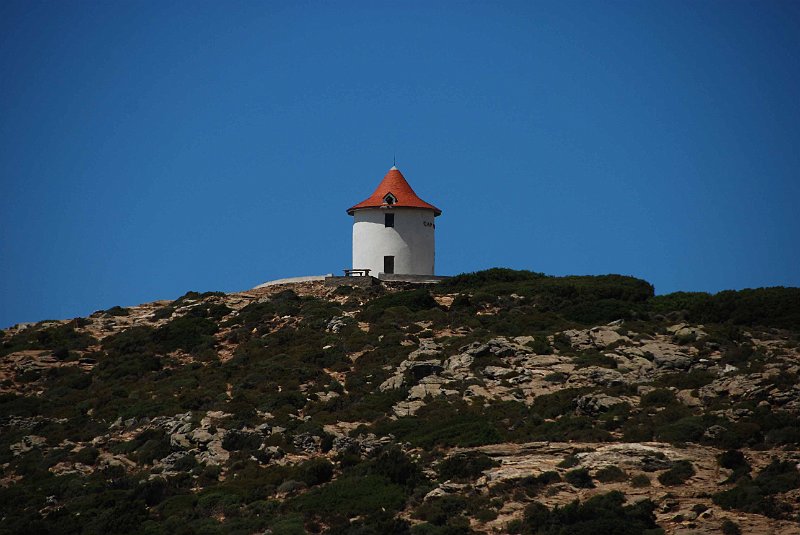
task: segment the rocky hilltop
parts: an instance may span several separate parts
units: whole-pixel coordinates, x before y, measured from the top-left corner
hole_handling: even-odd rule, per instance
[[[599,533],[615,534],[660,533],[798,533],[800,504],[800,288],[772,288],[715,294],[685,293],[655,296],[649,283],[629,277],[549,277],[531,272],[496,269],[452,278],[437,285],[386,283],[374,288],[328,288],[318,281],[276,286],[232,294],[190,292],[178,299],[96,312],[89,317],[16,326],[1,332],[0,361],[0,533],[334,533],[338,534]]]

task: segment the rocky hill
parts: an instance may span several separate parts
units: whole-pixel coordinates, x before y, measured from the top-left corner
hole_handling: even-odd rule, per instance
[[[800,504],[800,288],[772,288],[715,294],[685,293],[655,296],[649,283],[629,277],[549,277],[531,272],[496,269],[452,278],[435,286],[388,283],[372,288],[328,288],[316,281],[227,294],[190,292],[177,300],[99,311],[86,318],[15,326],[0,333],[0,533],[250,533],[423,534],[512,533],[535,534],[798,533]]]

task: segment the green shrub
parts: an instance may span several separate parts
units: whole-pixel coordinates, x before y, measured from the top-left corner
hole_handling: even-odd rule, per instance
[[[449,457],[441,462],[438,467],[439,479],[443,481],[446,480],[471,480],[477,478],[486,470],[500,464],[481,452],[467,452],[465,453],[457,453]]]
[[[596,366],[613,369],[617,369],[617,363],[615,359],[609,356],[602,354],[596,350],[587,350],[583,351],[573,358],[573,362],[577,368],[580,368],[592,366]]]
[[[133,380],[140,378],[150,372],[161,370],[162,366],[162,360],[151,353],[133,353],[125,354],[109,353],[98,365],[92,372],[93,380],[99,387],[111,381]]]
[[[158,351],[169,352],[181,349],[188,352],[194,352],[213,347],[215,342],[213,336],[217,331],[217,324],[206,318],[200,317],[184,316],[173,320],[158,328],[153,334],[152,339]]]
[[[527,497],[536,497],[544,488],[553,483],[559,482],[562,480],[557,471],[546,471],[536,476],[528,476],[517,479],[508,480],[493,486],[490,493],[495,496],[503,496],[509,493],[516,494],[518,490],[522,489]]]
[[[651,482],[649,477],[644,474],[637,474],[631,478],[631,484],[633,488],[645,488],[651,486]]]
[[[412,515],[415,518],[429,522],[434,525],[441,526],[445,525],[450,519],[459,515],[465,511],[467,507],[467,501],[464,497],[457,495],[446,495],[432,498],[427,500],[415,509]]]
[[[536,397],[531,407],[532,411],[543,418],[555,418],[559,416],[571,413],[575,410],[577,398],[586,393],[587,389],[581,389],[571,388],[559,390],[550,394],[541,395]]]
[[[232,311],[224,304],[209,302],[204,301],[211,297],[220,297],[226,295],[222,292],[207,292],[201,293],[190,291],[168,305],[156,310],[153,315],[153,319],[157,320],[169,318],[173,315],[176,309],[191,305],[186,314],[188,316],[210,318],[218,320]]]
[[[443,281],[438,285],[437,290],[443,291],[441,292],[476,288],[498,283],[512,283],[535,280],[546,277],[543,273],[539,273],[523,270],[514,270],[506,268],[493,268],[485,270],[471,273],[463,273],[449,278]]]
[[[384,449],[373,459],[367,462],[362,463],[355,472],[362,474],[372,474],[384,477],[390,482],[410,490],[425,480],[421,467],[398,447],[394,446]]]
[[[628,479],[628,474],[620,468],[616,466],[611,465],[602,468],[595,473],[595,478],[599,481],[605,483],[624,481]]]
[[[769,495],[781,493],[800,488],[800,474],[795,463],[790,461],[780,461],[775,459],[759,473],[754,480],[754,483],[760,487],[764,493]]]
[[[300,468],[301,468],[303,476],[303,482],[309,486],[315,486],[330,481],[333,475],[333,463],[322,457],[316,457],[302,464]]]
[[[655,431],[655,435],[659,440],[675,444],[679,444],[687,442],[697,442],[702,440],[709,425],[709,417],[697,416],[690,416],[680,419],[674,422],[660,425]]]
[[[649,500],[644,500],[628,506],[624,506],[625,496],[617,490],[606,494],[594,496],[582,503],[575,501],[563,507],[557,507],[552,510],[535,501],[525,509],[521,530],[524,534],[551,535],[571,534],[580,535],[601,534],[608,535],[638,535],[663,533],[655,524],[655,504]]]
[[[694,323],[730,323],[734,325],[743,325],[773,327],[792,329],[800,329],[800,288],[773,287],[720,292],[715,295],[681,292],[654,297],[648,301],[653,312],[664,313],[676,310],[685,310],[689,320]]]
[[[150,439],[137,449],[136,456],[137,462],[141,464],[150,464],[155,460],[160,459],[168,455],[171,451],[169,441],[161,439]]]
[[[654,381],[654,385],[664,388],[672,387],[680,389],[696,389],[706,385],[714,380],[716,376],[707,370],[699,369],[693,369],[688,372],[683,372],[670,374],[659,377]]]
[[[550,382],[560,384],[566,382],[568,378],[568,375],[562,372],[553,372],[544,376],[544,380]]]
[[[476,408],[462,402],[436,400],[423,407],[415,416],[383,421],[375,424],[375,433],[381,435],[393,434],[398,440],[406,441],[423,448],[429,448],[434,446],[461,447],[470,447],[501,442],[501,436],[493,424]]]
[[[87,446],[82,448],[75,453],[74,458],[75,462],[81,463],[90,466],[94,465],[99,455],[99,451],[95,447],[91,446]]]
[[[581,463],[577,456],[573,455],[568,455],[556,465],[560,468],[571,468]]]
[[[644,281],[620,275],[551,277],[536,273],[503,269],[494,269],[452,277],[438,286],[435,291],[445,293],[457,291],[472,294],[471,304],[476,307],[485,305],[500,306],[498,314],[478,317],[481,324],[494,333],[516,336],[527,332],[570,328],[575,322],[596,324],[622,318],[632,318],[654,292],[652,286]],[[512,293],[522,297],[508,298]]]
[[[649,299],[648,304],[650,309],[653,313],[664,314],[679,311],[697,311],[706,308],[712,300],[711,294],[700,292],[674,292],[674,293],[655,296]]]
[[[712,499],[714,503],[727,510],[733,509],[749,513],[760,514],[772,518],[785,518],[792,510],[791,506],[781,503],[763,489],[758,484],[742,479],[731,489],[713,495]]]
[[[317,487],[289,501],[287,505],[290,509],[319,516],[323,519],[341,515],[350,518],[361,515],[366,515],[381,509],[396,511],[402,508],[405,502],[405,496],[402,488],[390,482],[381,476],[369,475],[363,477],[351,476],[341,477],[326,485]]]
[[[361,316],[362,320],[371,322],[379,320],[381,315],[389,309],[398,309],[402,308],[412,313],[440,307],[436,301],[435,301],[428,290],[420,287],[419,289],[397,292],[376,298],[368,302],[365,306]]]
[[[546,338],[540,337],[536,337],[533,341],[526,343],[531,349],[534,353],[544,355],[553,353],[553,349],[550,345]]]
[[[250,433],[237,430],[232,430],[225,433],[222,442],[222,447],[226,450],[231,452],[243,450],[248,451],[256,450],[263,444],[263,438],[259,435],[255,433]]]
[[[270,533],[273,535],[306,535],[307,533],[304,527],[303,517],[300,515],[288,515],[286,516],[282,516],[271,524],[270,525]]]
[[[651,391],[641,397],[640,405],[643,407],[648,407],[652,406],[657,407],[663,407],[668,405],[678,403],[675,395],[672,391],[665,389],[657,389],[652,391]]]
[[[676,462],[675,462],[673,466],[658,476],[658,481],[663,485],[671,486],[680,485],[685,482],[695,474],[694,466],[688,460],[681,460]]]
[[[594,488],[595,486],[587,469],[583,468],[579,468],[567,472],[564,477],[565,481],[576,488]]]
[[[226,487],[215,488],[202,492],[198,497],[196,508],[200,513],[206,516],[214,516],[218,515],[233,516],[236,514],[243,504],[243,497],[237,493]]]
[[[89,334],[76,331],[77,320],[69,323],[46,327],[33,326],[17,334],[0,344],[0,357],[16,351],[37,349],[48,350],[85,350],[89,346],[94,344],[98,341]]]
[[[154,348],[153,339],[154,329],[147,326],[134,326],[104,339],[102,345],[106,351],[120,355],[126,355],[134,353],[144,353],[151,352]]]
[[[720,527],[723,535],[741,535],[741,530],[738,524],[733,521],[729,519],[724,519]]]
[[[735,450],[729,450],[717,456],[718,463],[721,467],[732,470],[733,472],[726,482],[734,482],[741,477],[749,475],[751,468],[744,455],[741,451]]]
[[[467,497],[455,495],[445,495],[428,499],[417,507],[411,515],[415,518],[424,520],[441,529],[426,529],[421,533],[471,533],[468,516],[474,517],[482,523],[497,518],[497,513],[487,497],[478,495]]]

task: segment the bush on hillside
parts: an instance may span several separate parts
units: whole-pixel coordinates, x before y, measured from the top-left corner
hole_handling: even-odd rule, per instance
[[[647,281],[619,275],[552,277],[537,273],[496,268],[480,272],[459,275],[444,281],[434,290],[439,293],[468,292],[473,293],[473,306],[477,295],[486,295],[497,301],[498,297],[517,295],[524,299],[499,299],[502,310],[519,310],[525,314],[524,307],[535,306],[535,314],[540,320],[545,318],[541,314],[556,313],[563,319],[585,323],[595,323],[634,317],[643,306],[647,299],[653,296],[653,287]],[[554,325],[550,318],[546,324]],[[517,334],[508,330],[507,334]]]
[[[37,349],[46,350],[85,350],[89,346],[94,344],[98,341],[87,333],[78,332],[75,328],[78,324],[77,320],[72,322],[48,327],[31,327],[11,337],[0,345],[0,357],[16,351]]]
[[[173,320],[157,329],[153,334],[152,338],[157,351],[169,352],[181,349],[188,352],[194,352],[213,347],[215,342],[213,336],[218,330],[216,323],[208,318],[189,316],[184,316]]]
[[[732,473],[726,482],[736,482],[739,478],[750,475],[751,467],[742,452],[737,450],[728,450],[717,456],[718,465],[727,469],[732,470]]]
[[[329,484],[317,487],[291,500],[286,504],[288,509],[320,517],[324,520],[339,516],[347,518],[371,514],[378,510],[397,511],[404,506],[406,498],[402,487],[390,482],[385,478],[375,475],[368,475],[363,477],[351,476],[340,477]]]
[[[534,502],[525,509],[521,530],[522,534],[539,535],[560,535],[566,533],[578,535],[602,534],[607,535],[639,535],[664,533],[656,526],[654,513],[655,504],[649,500],[644,500],[632,505],[624,506],[625,496],[620,492],[614,491],[609,493],[594,496],[582,503],[575,501],[563,507],[556,507],[551,510],[539,502]]]
[[[692,464],[692,463],[686,460],[679,460],[669,469],[658,476],[658,480],[662,485],[673,486],[680,485],[684,483],[696,473]]]
[[[437,469],[440,480],[472,480],[478,477],[486,470],[500,464],[481,452],[466,452],[464,453],[457,453],[444,460],[439,464]]]
[[[583,468],[579,468],[567,472],[564,477],[564,480],[571,485],[577,488],[594,488],[595,486],[587,469]]]
[[[771,287],[765,288],[723,291],[715,294],[679,292],[655,297],[649,302],[652,312],[664,313],[675,310],[685,310],[688,315],[687,319],[694,323],[731,323],[736,325],[760,326],[793,329],[800,329],[800,288]]]
[[[365,306],[360,316],[363,320],[371,322],[379,320],[382,314],[389,309],[396,309],[401,307],[412,313],[433,309],[438,309],[439,305],[433,298],[428,290],[424,288],[417,289],[392,293],[374,299],[368,302]]]
[[[599,481],[605,483],[626,481],[628,478],[628,474],[622,469],[613,465],[600,468],[595,475],[595,478]]]
[[[374,432],[379,435],[393,434],[399,441],[406,441],[423,448],[430,448],[435,446],[456,447],[470,447],[501,442],[501,435],[491,421],[484,417],[479,409],[458,401],[437,400],[420,409],[415,416],[400,418],[396,420],[383,420],[374,425]]]

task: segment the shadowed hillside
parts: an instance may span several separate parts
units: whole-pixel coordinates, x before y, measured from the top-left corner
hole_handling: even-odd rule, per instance
[[[388,282],[376,288],[327,288],[315,281],[228,294],[190,292],[177,300],[99,311],[86,318],[16,326],[0,333],[0,465],[1,533],[237,533],[426,534],[513,533],[528,534],[797,533],[800,492],[800,384],[800,288],[778,288],[655,296],[649,282],[619,275],[552,277],[532,272],[495,269],[453,277],[435,286]]]

